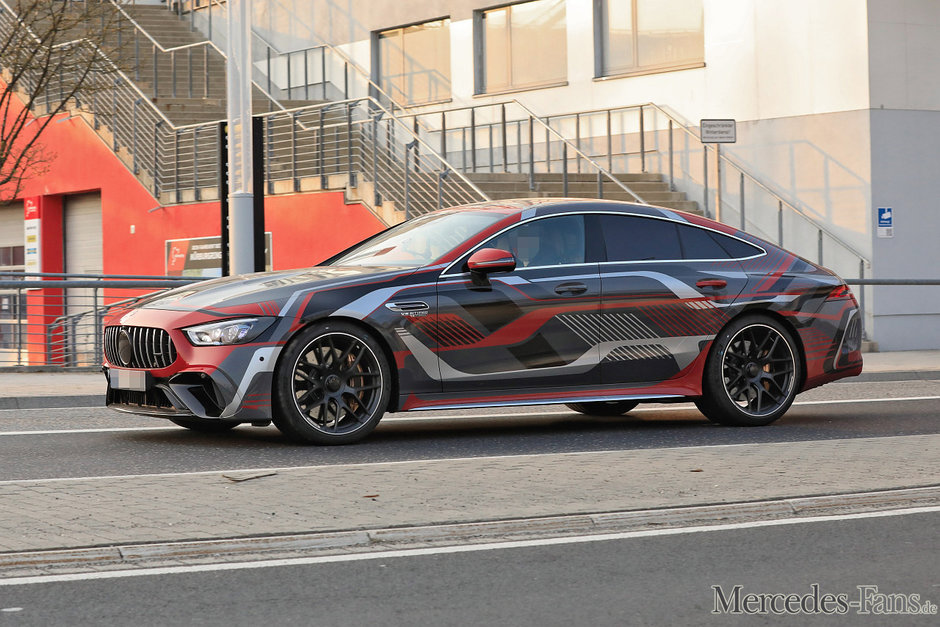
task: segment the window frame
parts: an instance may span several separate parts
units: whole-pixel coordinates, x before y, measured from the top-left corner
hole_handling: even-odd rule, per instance
[[[593,0],[594,61],[594,80],[598,81],[635,76],[663,73],[706,67],[705,59],[704,40],[701,60],[649,65],[639,65],[639,38],[637,0],[620,0],[630,3],[633,27],[631,39],[634,62],[633,68],[607,68],[604,52],[609,30],[605,17],[604,5],[609,0]],[[704,38],[704,13],[703,15],[702,33]]]
[[[685,252],[681,242],[681,236],[677,229],[678,245],[683,258],[677,259],[628,260],[621,260],[609,261],[605,238],[601,237],[600,241],[603,246],[603,261],[596,262],[603,265],[683,263],[709,263],[734,261],[739,262],[757,258],[767,254],[767,250],[759,245],[730,234],[724,233],[708,227],[666,217],[655,216],[632,213],[594,211],[583,214],[604,215],[611,215],[620,217],[656,220],[672,223],[678,228],[687,227],[703,230],[711,234],[737,240],[755,249],[757,253],[744,257],[727,256],[720,258],[684,258]],[[599,230],[599,220],[596,227],[585,225],[586,233],[590,230]]]
[[[565,11],[565,64],[563,78],[525,83],[517,83],[513,81],[512,72],[512,7],[542,0],[516,0],[479,9],[473,11],[474,83],[474,96],[496,95],[568,85],[567,50],[567,0],[559,0]],[[486,49],[486,14],[506,10],[506,49],[508,53],[505,58],[506,74],[509,78],[507,85],[494,88],[488,86],[486,67],[487,60]]]
[[[405,33],[408,29],[422,26],[436,22],[442,22],[447,31],[448,48],[451,42],[450,28],[451,24],[450,14],[434,18],[373,31],[371,48],[372,80],[377,85],[390,97],[395,98],[392,87],[388,83],[382,71],[383,66],[382,41],[392,33],[397,33],[397,42],[401,51],[402,63],[398,76],[406,77],[405,66],[407,54],[405,47]],[[403,105],[410,107],[424,106],[449,102],[453,100],[453,86],[450,63],[450,54],[448,50],[448,64],[447,71],[448,89],[446,94],[436,98],[414,100],[406,90],[401,90],[399,95],[404,97]]]

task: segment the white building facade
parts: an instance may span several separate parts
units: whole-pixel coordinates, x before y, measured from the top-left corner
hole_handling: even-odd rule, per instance
[[[477,0],[319,0],[315,1],[255,2],[254,30],[282,51],[298,50],[323,41],[343,51],[389,95],[412,112],[431,112],[517,100],[541,117],[620,109],[651,102],[694,131],[705,118],[735,119],[738,141],[719,147],[727,163],[689,147],[675,185],[705,207],[706,213],[775,241],[852,279],[940,279],[940,213],[935,207],[935,183],[940,167],[940,3],[936,0],[537,0],[496,4]],[[864,288],[867,334],[883,351],[940,347],[940,286],[880,286]],[[643,168],[666,172],[664,136],[652,136]],[[600,136],[593,121],[574,130],[569,121],[563,133],[590,142]],[[664,128],[667,119],[649,107],[644,120],[646,131]],[[891,209],[891,229],[877,229],[879,209]],[[636,132],[636,120],[617,131],[622,138]],[[626,167],[636,164],[636,154],[623,157]]]

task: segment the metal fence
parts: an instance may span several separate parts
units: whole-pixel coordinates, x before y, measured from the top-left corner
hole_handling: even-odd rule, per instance
[[[199,280],[188,277],[150,277],[123,275],[106,276],[29,273],[0,273],[0,368],[30,366],[98,369],[102,363],[103,323],[111,311],[131,303],[156,290],[172,288]]]
[[[98,369],[102,364],[103,325],[109,314],[151,293],[201,280],[190,277],[154,277],[123,275],[81,275],[26,273],[0,273],[0,369],[25,367]],[[846,283],[856,286],[940,286],[940,279],[848,279]],[[858,290],[863,321],[867,304],[862,291]],[[862,337],[869,338],[864,325]]]

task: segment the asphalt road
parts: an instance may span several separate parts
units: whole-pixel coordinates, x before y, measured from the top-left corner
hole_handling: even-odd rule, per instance
[[[226,434],[205,435],[191,432],[161,419],[126,415],[102,408],[77,408],[0,410],[0,479],[9,480],[104,476],[338,464],[501,455],[702,446],[721,444],[778,442],[940,433],[940,381],[905,381],[885,383],[835,383],[799,396],[796,404],[779,422],[764,428],[730,428],[709,424],[692,405],[643,405],[623,418],[586,417],[559,406],[389,414],[370,437],[360,444],[342,447],[310,447],[291,444],[273,427],[261,428],[242,426]]]
[[[684,533],[509,548],[492,546],[462,553],[429,552],[421,555],[369,554],[358,560],[211,572],[196,572],[9,586],[0,585],[0,625],[34,626],[67,625],[125,626],[174,625],[485,625],[544,626],[790,624],[849,625],[936,625],[937,615],[859,614],[860,610],[891,609],[870,588],[864,594],[858,586],[877,586],[877,593],[919,595],[918,603],[932,602],[934,613],[940,597],[937,557],[940,547],[940,512],[905,515]],[[725,603],[731,600],[735,586],[742,586],[739,599],[748,594],[810,595],[806,607],[818,612],[812,601],[814,583],[822,595],[844,596],[846,614],[799,616],[714,614],[717,594],[711,586],[720,586]],[[865,594],[866,608],[850,606]]]

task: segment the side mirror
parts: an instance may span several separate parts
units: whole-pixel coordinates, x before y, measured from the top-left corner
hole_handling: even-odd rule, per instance
[[[483,248],[473,253],[468,260],[467,263],[474,285],[483,286],[490,285],[486,275],[495,272],[512,272],[516,266],[516,260],[510,252],[501,249],[491,248]]]

